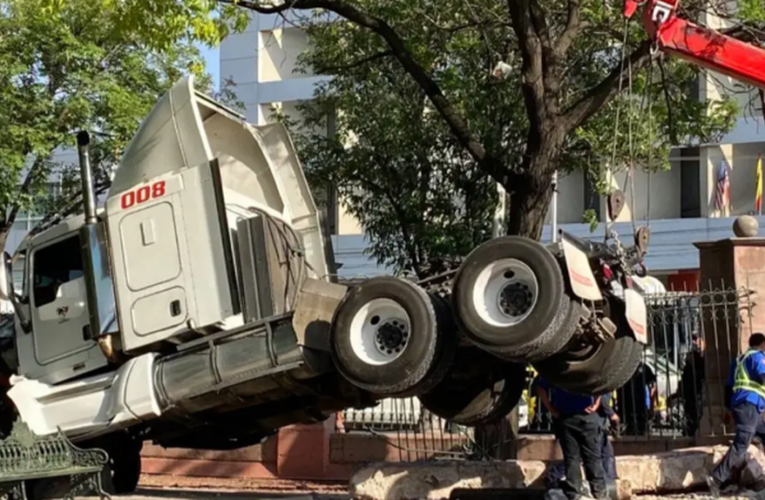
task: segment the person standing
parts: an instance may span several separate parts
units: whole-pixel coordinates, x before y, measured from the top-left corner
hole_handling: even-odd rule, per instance
[[[603,432],[601,450],[605,476],[609,481],[614,481],[618,478],[616,470],[616,463],[614,450],[609,437],[609,431],[611,428],[618,429],[620,424],[620,420],[618,415],[611,406],[611,393],[602,395],[598,412],[601,416],[603,420]]]
[[[650,417],[656,393],[656,385],[657,379],[655,373],[647,363],[641,361],[632,377],[623,387],[618,390],[618,407],[621,418],[625,425],[625,434],[632,436],[642,436],[648,434]]]
[[[755,333],[749,337],[749,349],[732,363],[726,389],[726,399],[731,413],[735,422],[735,436],[729,450],[707,479],[707,483],[712,494],[717,496],[721,488],[727,485],[731,479],[732,471],[740,467],[746,459],[748,448],[754,436],[762,431],[765,426],[762,420],[762,413],[765,409],[765,336],[761,333]]]
[[[568,499],[575,500],[584,496],[581,469],[583,464],[593,497],[597,499],[607,498],[605,474],[602,459],[602,445],[603,427],[602,418],[598,413],[601,397],[586,396],[572,393],[551,385],[546,379],[540,377],[536,389],[537,395],[553,419],[553,431],[561,446],[564,460],[565,478],[561,482],[561,488]]]
[[[696,333],[692,337],[691,351],[686,356],[681,376],[680,387],[675,397],[682,401],[684,418],[684,436],[691,437],[696,435],[703,415],[703,390],[705,378],[704,342]]]

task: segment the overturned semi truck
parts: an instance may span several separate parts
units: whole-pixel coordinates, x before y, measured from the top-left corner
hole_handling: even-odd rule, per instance
[[[461,424],[476,425],[503,417],[517,404],[525,385],[525,364],[533,362],[537,370],[572,390],[605,392],[621,385],[634,372],[645,337],[645,306],[611,249],[564,235],[561,243],[545,246],[525,238],[505,237],[490,241],[470,253],[457,271],[419,284],[394,277],[372,278],[349,288],[335,282],[333,252],[289,135],[281,125],[253,126],[235,112],[195,90],[192,77],[176,83],[147,116],[119,163],[103,209],[96,209],[88,155],[89,134],[78,134],[84,203],[82,213],[26,240],[17,251],[24,259],[23,285],[16,290],[11,279],[11,256],[6,254],[0,281],[1,296],[14,304],[13,356],[4,355],[0,367],[11,380],[10,396],[19,418],[36,434],[52,434],[59,429],[77,444],[103,447],[110,453],[114,487],[122,493],[134,489],[140,472],[140,445],[147,439],[168,447],[227,449],[255,444],[285,424],[319,422],[343,408],[372,406],[382,398],[418,396],[428,410]],[[617,293],[608,288],[613,280],[628,283]]]

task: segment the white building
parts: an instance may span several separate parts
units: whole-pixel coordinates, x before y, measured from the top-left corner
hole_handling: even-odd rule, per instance
[[[743,110],[736,127],[721,143],[694,148],[677,149],[672,153],[671,170],[649,176],[641,172],[635,172],[635,219],[638,225],[644,224],[650,207],[651,246],[647,264],[652,273],[671,285],[691,280],[698,266],[698,254],[692,242],[721,239],[731,236],[732,216],[752,212],[755,195],[755,168],[758,151],[765,146],[765,132],[760,119],[747,118]],[[247,31],[228,37],[220,47],[220,77],[234,80],[239,99],[246,105],[248,120],[258,123],[268,122],[274,106],[289,114],[298,102],[312,97],[314,85],[325,77],[294,72],[297,57],[309,43],[304,31],[294,25],[286,25],[276,16],[253,14]],[[581,220],[586,208],[595,208],[603,222],[605,215],[604,201],[595,198],[582,173],[574,173],[560,179],[558,220],[562,228],[576,234],[602,238],[603,223],[593,235]],[[340,205],[330,214],[338,262],[344,264],[340,271],[342,275],[357,274],[369,275],[384,271],[361,254],[365,246],[361,227]],[[731,166],[731,209],[729,214],[720,214],[715,209],[716,177],[723,159]],[[698,90],[700,99],[715,98],[734,85],[732,79],[716,75],[701,78]],[[625,239],[632,235],[631,210],[629,201],[615,227]],[[624,173],[614,175],[614,185],[624,186]],[[703,23],[714,26],[715,19],[706,19]],[[551,229],[547,225],[544,238],[549,239]]]

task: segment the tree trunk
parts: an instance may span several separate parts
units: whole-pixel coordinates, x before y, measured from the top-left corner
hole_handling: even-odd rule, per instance
[[[538,241],[541,237],[552,194],[552,175],[545,175],[543,179],[538,179],[530,186],[523,186],[512,193],[510,200],[510,212],[508,222],[508,234],[524,236]]]
[[[560,154],[560,145],[547,143],[550,145],[541,147],[539,152],[532,155],[524,167],[525,174],[521,185],[511,186],[512,192],[509,205],[508,234],[528,237],[536,240],[540,239],[553,192],[552,182]]]

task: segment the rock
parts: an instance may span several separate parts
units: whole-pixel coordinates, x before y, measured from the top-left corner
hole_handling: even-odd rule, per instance
[[[473,489],[516,489],[520,488],[545,489],[542,481],[546,466],[544,462],[532,461],[462,462],[454,461],[436,461],[432,462],[396,463],[388,462],[368,465],[355,472],[350,481],[350,492],[354,499],[363,500],[447,500],[454,490]],[[631,499],[632,492],[628,481],[619,480],[616,485],[620,500]]]
[[[350,489],[354,499],[375,500],[391,499],[404,500],[435,499],[448,499],[454,489],[522,488],[540,480],[545,470],[545,463],[540,461],[510,462],[471,462],[446,461],[442,462],[390,463],[371,464],[357,471],[350,480]]]
[[[616,500],[627,500],[632,498],[633,492],[632,486],[630,480],[622,479],[616,479]],[[610,500],[614,500],[613,498]]]
[[[691,487],[705,484],[705,478],[727,450],[724,446],[712,447],[692,448],[645,456],[627,456],[617,457],[617,471],[620,478],[629,479],[633,492],[640,493],[648,493],[670,491],[682,491]]]
[[[366,500],[421,500],[449,499],[452,491],[458,489],[506,489],[523,488],[544,489],[543,480],[546,464],[540,461],[508,461],[482,462],[436,461],[430,462],[369,464],[356,472],[350,480],[350,489],[354,498]],[[692,448],[645,456],[617,456],[617,470],[619,477],[617,484],[618,499],[630,499],[633,493],[657,493],[680,492],[705,485],[706,477],[727,451],[726,446]],[[765,455],[761,449],[753,445],[749,451],[750,457],[765,470]]]

